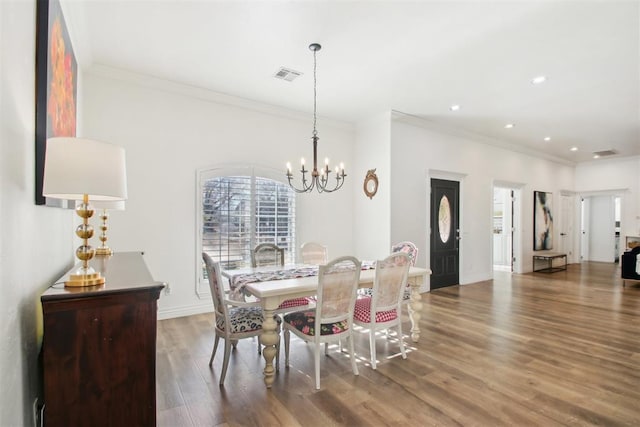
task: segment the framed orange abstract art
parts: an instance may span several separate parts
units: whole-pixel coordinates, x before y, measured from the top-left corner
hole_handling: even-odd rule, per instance
[[[35,202],[39,205],[49,204],[42,194],[46,143],[47,138],[65,136],[76,136],[77,78],[77,64],[73,49],[60,4],[58,0],[37,0],[36,68],[36,106],[35,165]]]

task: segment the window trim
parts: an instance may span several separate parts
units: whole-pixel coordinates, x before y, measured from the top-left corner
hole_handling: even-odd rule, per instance
[[[195,281],[195,293],[199,299],[210,299],[211,295],[208,282],[200,273],[202,269],[202,254],[203,224],[202,205],[203,201],[202,194],[202,185],[204,181],[210,178],[224,176],[242,175],[246,176],[266,178],[274,180],[284,184],[288,184],[285,175],[282,170],[254,164],[219,164],[208,167],[200,168],[196,170],[196,203],[195,208],[196,222],[196,246],[195,269],[196,274]],[[295,200],[297,206],[297,194],[292,194]],[[297,221],[294,232],[297,236]],[[293,246],[295,247],[296,243],[294,238]]]

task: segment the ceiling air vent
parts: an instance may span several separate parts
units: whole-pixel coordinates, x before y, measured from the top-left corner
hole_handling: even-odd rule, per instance
[[[275,78],[280,79],[291,82],[292,81],[303,74],[301,72],[290,69],[281,66],[280,70],[277,71],[274,76]]]
[[[611,149],[609,150],[605,150],[594,152],[594,156],[602,157],[611,156],[619,153],[615,150],[611,150]]]

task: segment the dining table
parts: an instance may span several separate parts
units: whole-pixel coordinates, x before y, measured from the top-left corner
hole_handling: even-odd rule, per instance
[[[222,270],[222,275],[228,279],[232,294],[239,295],[250,295],[259,299],[264,313],[264,321],[262,327],[261,342],[264,347],[262,353],[265,361],[264,380],[266,387],[270,389],[275,379],[275,371],[273,363],[277,350],[276,346],[280,339],[278,327],[274,314],[282,302],[295,298],[311,296],[317,294],[318,284],[318,266],[296,264],[292,265]],[[431,274],[431,269],[411,266],[408,273],[408,284],[410,288],[410,295],[408,309],[411,325],[410,336],[413,342],[418,342],[420,337],[419,323],[422,306],[420,291],[421,286],[425,283],[427,274]],[[358,288],[369,288],[373,287],[375,275],[374,263],[363,262],[363,268],[360,274]]]

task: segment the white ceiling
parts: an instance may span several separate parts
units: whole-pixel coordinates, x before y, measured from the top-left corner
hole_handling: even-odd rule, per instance
[[[446,126],[479,134],[517,149],[532,150],[571,162],[592,161],[592,151],[615,149],[623,156],[640,155],[640,9],[638,1],[501,1],[439,1],[218,1],[144,0],[140,1],[74,0],[63,4],[81,66],[106,65],[299,111],[312,112],[313,98],[312,80],[313,56],[307,46],[314,41],[324,46],[318,54],[318,115],[351,123],[380,112],[392,110],[419,116]],[[273,75],[283,66],[305,73],[293,83],[275,79]],[[537,86],[531,83],[532,77],[544,74],[548,81]],[[451,104],[462,105],[458,113],[448,110]],[[514,129],[504,129],[506,123],[515,123]]]

